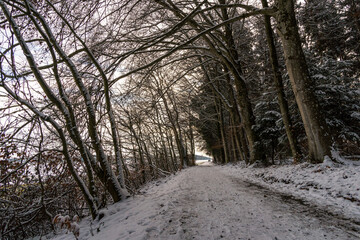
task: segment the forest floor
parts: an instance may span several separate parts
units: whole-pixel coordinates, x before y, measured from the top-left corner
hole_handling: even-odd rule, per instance
[[[351,165],[341,167],[327,164],[317,165],[305,164],[266,168],[251,168],[238,165],[216,166],[205,162],[199,166],[188,168],[172,176],[156,181],[145,186],[139,194],[120,203],[110,206],[104,211],[105,217],[98,221],[91,222],[87,217],[80,224],[80,239],[100,239],[104,240],[121,239],[170,239],[204,239],[208,240],[217,239],[285,240],[294,239],[360,239],[360,202],[359,198],[360,176],[360,167]],[[53,239],[75,239],[70,233],[55,235]]]

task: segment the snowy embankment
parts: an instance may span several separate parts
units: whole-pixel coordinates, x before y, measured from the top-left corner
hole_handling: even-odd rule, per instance
[[[241,239],[264,240],[285,239],[289,240],[356,239],[360,238],[359,175],[359,167],[347,165],[339,166],[326,164],[318,165],[304,164],[265,168],[247,168],[240,165],[214,166],[207,162],[203,162],[201,166],[189,168],[169,177],[150,183],[141,190],[139,194],[124,201],[113,205],[102,211],[105,216],[100,220],[91,221],[89,217],[80,222],[80,234],[79,239],[128,240],[173,239],[179,240],[188,239],[208,240],[229,239]],[[74,235],[63,233],[53,237],[58,240],[67,240],[74,239]],[[295,200],[287,197],[287,195],[296,195]],[[305,199],[312,204],[296,200]],[[340,214],[331,214],[335,210]],[[262,184],[265,188],[257,186]]]
[[[344,217],[351,218],[359,222],[360,218],[360,162],[352,162],[348,161],[343,164],[337,164],[330,161],[326,161],[322,164],[314,164],[304,163],[296,165],[277,165],[266,168],[246,167],[242,164],[221,167],[223,171],[249,182],[255,183],[278,192],[284,193],[309,202],[309,203],[321,206],[330,212],[343,215]]]
[[[186,170],[175,174],[149,183],[142,187],[138,194],[118,203],[109,206],[100,212],[104,217],[100,220],[93,220],[89,217],[84,219],[80,222],[80,240],[85,240],[89,239],[94,240],[103,239],[101,240],[134,239],[147,239],[152,236],[155,231],[160,228],[165,228],[168,222],[163,222],[162,215],[167,209],[171,203],[169,199],[179,190],[179,185],[182,180],[178,175],[182,175]],[[58,230],[56,235],[50,234],[49,237],[54,240],[75,240],[74,235],[64,230]]]

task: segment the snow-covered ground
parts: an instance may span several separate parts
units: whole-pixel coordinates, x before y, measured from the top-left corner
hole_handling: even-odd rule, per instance
[[[238,177],[252,183],[275,190],[279,192],[287,194],[299,199],[304,200],[310,204],[322,206],[324,210],[329,209],[331,212],[342,215],[347,218],[351,218],[360,222],[360,169],[359,162],[351,162],[349,161],[345,164],[337,164],[330,161],[326,161],[322,164],[314,164],[304,163],[297,165],[272,166],[267,168],[262,168],[244,167],[242,164],[230,167],[224,166],[222,170]]]
[[[123,239],[248,239],[254,240],[281,239],[360,239],[360,221],[359,191],[360,183],[360,168],[355,166],[315,165],[304,164],[293,166],[273,167],[264,169],[258,168],[246,168],[239,166],[213,166],[208,162],[204,162],[199,166],[186,169],[172,176],[146,185],[138,195],[109,207],[104,211],[105,217],[98,221],[92,222],[88,219],[84,219],[80,224],[80,239],[100,239],[104,240]],[[75,239],[70,233],[54,236],[54,239]]]

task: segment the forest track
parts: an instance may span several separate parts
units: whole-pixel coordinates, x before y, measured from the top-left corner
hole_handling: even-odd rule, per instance
[[[166,223],[162,229],[158,228],[154,231],[150,231],[144,239],[249,239],[254,240],[279,239],[360,239],[360,227],[359,222],[333,213],[328,209],[313,205],[301,199],[274,191],[252,183],[247,182],[225,173],[216,167],[200,166],[186,170],[177,177],[181,177],[177,191],[171,195],[166,208],[161,214],[162,220]]]
[[[119,203],[109,206],[107,210],[103,209],[105,217],[98,221],[93,221],[89,218],[82,220],[79,240],[96,240],[100,239],[115,240],[217,240],[221,239],[236,240],[349,240],[360,239],[360,220],[346,217],[328,205],[320,206],[301,198],[279,192],[245,180],[235,172],[221,166],[202,166],[204,165],[185,169],[175,175],[157,180],[142,188],[138,194]],[[74,240],[73,236],[69,234],[60,234],[55,237],[56,240]]]

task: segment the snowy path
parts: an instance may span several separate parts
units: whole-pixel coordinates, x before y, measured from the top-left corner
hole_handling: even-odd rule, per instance
[[[171,205],[163,217],[164,221],[168,221],[169,225],[164,229],[158,229],[152,238],[150,233],[148,239],[264,239],[356,239],[355,236],[332,225],[342,222],[330,216],[325,216],[321,213],[313,212],[300,203],[282,196],[273,196],[271,192],[243,182],[220,171],[215,167],[198,167],[190,169],[182,176],[183,180],[179,185],[179,189],[176,194],[171,197]],[[319,214],[320,219],[316,218]]]
[[[85,222],[79,239],[182,239],[242,239],[261,240],[318,239],[359,239],[359,225],[350,222],[330,215],[319,209],[307,206],[300,201],[242,181],[234,176],[229,174],[220,167],[214,166],[200,166],[187,169],[173,177],[165,183],[161,183],[156,186],[151,186],[141,195],[122,203],[113,206],[108,210],[98,233],[91,236]],[[69,235],[56,238],[59,239],[71,239]]]

